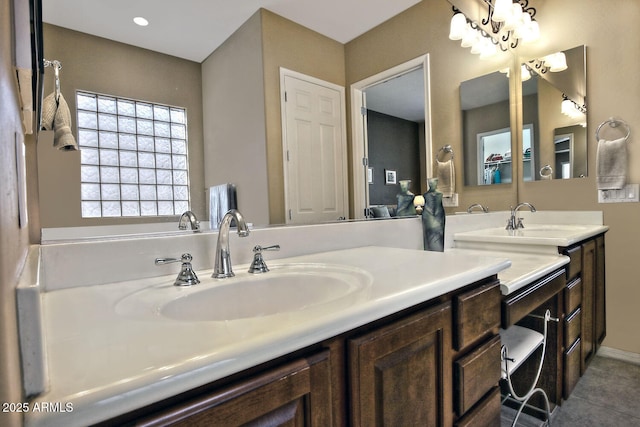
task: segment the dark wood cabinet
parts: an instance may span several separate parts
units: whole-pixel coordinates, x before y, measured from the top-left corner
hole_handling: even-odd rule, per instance
[[[569,256],[570,260],[567,270],[567,284],[564,295],[565,301],[564,325],[565,329],[564,346],[563,399],[568,398],[580,377],[586,370],[590,362],[595,355],[606,334],[605,267],[605,240],[604,235],[600,235],[567,248],[559,248],[562,254]]]
[[[451,304],[447,302],[436,307],[416,314],[385,327],[378,329],[359,337],[349,340],[350,366],[349,378],[351,386],[350,399],[352,411],[351,417],[353,426],[383,426],[416,425],[437,426],[450,425],[451,367]]]
[[[582,244],[582,268],[581,272],[582,284],[582,319],[581,342],[581,373],[583,375],[591,359],[595,353],[594,330],[594,301],[595,279],[596,273],[595,269],[596,265],[596,247],[594,239]]]
[[[606,313],[605,274],[605,241],[604,236],[600,236],[595,239],[596,245],[596,260],[594,288],[594,340],[597,350],[604,339],[606,335]]]
[[[242,425],[261,426],[308,426],[325,427],[331,425],[332,412],[329,353],[325,351],[318,354],[291,362],[248,379],[212,392],[157,413],[147,418],[137,420],[131,425],[142,426],[183,426],[187,427],[208,426],[238,426]]]

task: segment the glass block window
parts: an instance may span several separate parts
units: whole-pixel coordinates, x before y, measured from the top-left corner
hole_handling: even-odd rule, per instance
[[[178,215],[189,209],[189,194],[186,109],[122,98],[85,92],[77,92],[77,114],[78,142],[81,152],[81,201],[82,217],[126,217]]]

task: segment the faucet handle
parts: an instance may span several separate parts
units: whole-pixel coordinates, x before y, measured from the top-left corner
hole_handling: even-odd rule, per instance
[[[280,246],[276,244],[271,246],[263,247],[258,245],[253,248],[254,256],[253,262],[251,264],[248,271],[249,273],[256,274],[268,272],[269,270],[263,257],[262,254],[263,251],[276,251],[280,250]]]
[[[519,217],[518,219],[517,217],[518,223],[517,221],[516,229],[521,229],[525,228],[523,222],[524,218]]]
[[[175,286],[189,286],[201,283],[192,267],[191,262],[193,258],[191,254],[185,252],[180,259],[174,258],[155,258],[155,265],[163,265],[176,262],[182,262],[181,269],[174,283]]]

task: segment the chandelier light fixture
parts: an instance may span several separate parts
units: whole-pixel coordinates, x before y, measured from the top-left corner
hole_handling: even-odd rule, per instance
[[[478,53],[482,58],[491,56],[497,53],[499,48],[503,51],[516,48],[520,42],[527,43],[540,39],[540,31],[538,23],[535,19],[536,9],[529,6],[528,0],[480,0],[487,6],[487,16],[481,19],[482,26],[467,17],[467,16],[454,6],[453,8],[454,14],[451,20],[449,38],[453,40],[461,40],[461,47],[471,47],[472,53]]]

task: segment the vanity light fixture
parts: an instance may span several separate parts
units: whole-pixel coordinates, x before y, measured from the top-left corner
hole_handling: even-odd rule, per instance
[[[586,105],[580,105],[576,102],[571,99],[565,94],[562,94],[561,112],[567,116],[573,119],[578,119],[582,122],[586,122]]]
[[[134,18],[133,19],[134,23],[138,25],[139,26],[144,27],[149,25],[149,21],[143,17],[136,17]]]
[[[462,40],[462,46],[475,48],[475,53],[481,53],[483,48],[475,46],[478,42],[488,49],[488,45],[485,39],[490,40],[496,53],[498,45],[502,51],[516,48],[521,40],[524,44],[540,39],[540,32],[539,25],[535,19],[536,9],[529,6],[528,0],[479,0],[486,5],[487,16],[481,20],[482,26],[470,19],[454,6],[453,8],[454,14],[451,20],[449,38],[453,40]],[[492,55],[485,53],[485,57]]]

